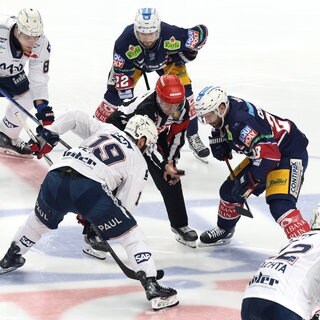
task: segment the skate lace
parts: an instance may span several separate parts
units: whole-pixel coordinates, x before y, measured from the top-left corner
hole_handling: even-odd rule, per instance
[[[210,238],[214,238],[219,237],[225,234],[226,231],[217,227],[215,228],[214,228],[210,230],[207,231],[207,235],[208,234]]]
[[[204,149],[205,149],[205,147],[202,142],[198,134],[195,134],[189,137],[189,143],[191,144],[192,148],[196,150],[198,152]]]
[[[26,142],[19,138],[17,139],[12,139],[12,145],[18,148],[23,149],[25,147],[26,143]]]

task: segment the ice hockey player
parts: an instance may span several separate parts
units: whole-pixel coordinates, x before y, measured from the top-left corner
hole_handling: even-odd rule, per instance
[[[36,111],[36,116],[44,126],[51,124],[54,120],[54,115],[52,109],[49,105],[48,92],[48,80],[50,49],[50,44],[43,32],[43,22],[38,10],[30,8],[20,10],[17,17],[11,16],[0,16],[0,35],[1,49],[0,62],[1,66],[0,71],[0,87],[4,90],[28,111],[35,107]],[[0,153],[26,158],[33,158],[28,144],[18,137],[22,128],[20,122],[15,114],[18,110],[11,101],[9,102],[3,119],[0,123]],[[28,62],[28,75],[26,75],[25,70]],[[4,96],[0,92],[0,97]]]
[[[102,121],[106,121],[106,119],[112,111],[117,109],[124,99],[131,99],[134,95],[134,88],[143,73],[157,72],[159,75],[168,74],[175,74],[179,76],[186,90],[186,95],[190,105],[190,123],[187,132],[187,136],[190,148],[194,152],[195,156],[201,160],[209,155],[210,151],[202,142],[198,133],[198,121],[195,115],[194,106],[194,97],[191,82],[185,64],[195,60],[199,51],[205,44],[207,39],[208,33],[207,27],[201,24],[190,28],[182,28],[161,21],[158,13],[155,8],[140,8],[137,13],[133,24],[127,26],[115,42],[113,54],[113,64],[108,77],[107,91],[105,92],[103,100],[95,112],[95,116]]]
[[[189,121],[189,106],[188,101],[185,97],[185,89],[180,80],[176,75],[161,75],[158,80],[155,89],[125,102],[117,111],[113,112],[107,121],[122,130],[130,118],[137,114],[146,115],[153,120],[157,127],[159,135],[157,146],[158,153],[154,152],[145,155],[149,171],[154,181],[164,200],[172,231],[174,232],[177,241],[195,249],[198,236],[195,230],[191,229],[188,225],[188,217],[183,195],[182,186],[179,173],[176,166],[180,155],[180,150],[184,144],[185,134]],[[92,233],[85,220],[80,217],[80,222],[85,225],[84,231],[86,243],[83,249],[84,252],[97,258],[104,259],[107,255],[93,248],[99,249],[99,244],[94,244],[95,236],[94,232]]]
[[[213,157],[221,161],[231,159],[233,150],[245,156],[244,160],[239,164],[234,172],[236,180],[229,176],[220,189],[220,201],[218,209],[218,216],[217,227],[202,233],[200,237],[201,243],[198,245],[207,246],[227,243],[234,234],[235,227],[240,217],[236,210],[236,206],[242,206],[250,194],[257,196],[266,191],[266,200],[273,218],[283,229],[288,238],[292,238],[310,230],[309,224],[305,221],[296,205],[308,161],[308,155],[307,151],[308,139],[291,120],[281,118],[255,106],[251,103],[240,98],[229,96],[221,87],[208,86],[203,89],[196,98],[196,111],[200,121],[213,127],[210,139],[210,145]]]
[[[137,115],[129,120],[123,132],[112,125],[100,122],[79,111],[70,111],[59,118],[51,125],[39,132],[38,138],[40,142],[36,144],[38,148],[34,153],[40,157],[50,151],[57,143],[59,135],[71,130],[85,139],[78,147],[65,151],[60,159],[52,165],[42,184],[35,206],[34,211],[27,219],[24,225],[19,229],[14,237],[10,247],[0,263],[0,273],[10,272],[24,265],[25,261],[24,255],[41,237],[45,233],[58,228],[59,224],[68,212],[81,213],[88,221],[98,229],[102,240],[117,239],[126,251],[130,263],[145,290],[147,298],[151,303],[153,309],[157,310],[178,304],[177,293],[175,289],[161,287],[155,279],[157,272],[153,257],[145,238],[133,215],[139,198],[147,178],[147,167],[143,154],[156,143],[158,135],[154,123],[146,116]],[[31,145],[32,151],[37,148]]]
[[[320,302],[320,236],[320,205],[314,211],[314,213],[310,223],[311,227],[311,231],[290,239],[289,244],[279,251],[278,255],[266,259],[260,266],[249,283],[245,291],[242,303],[241,314],[242,320],[268,320],[272,319],[283,320],[299,320],[310,319],[314,320],[318,319],[319,313],[318,313]]]

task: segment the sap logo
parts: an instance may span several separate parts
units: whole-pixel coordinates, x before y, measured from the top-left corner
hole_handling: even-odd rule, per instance
[[[149,252],[143,252],[141,253],[135,254],[134,257],[138,265],[139,263],[140,265],[140,263],[148,261],[151,257],[151,253]]]
[[[277,284],[280,282],[276,279],[272,278],[268,275],[264,275],[261,271],[258,275],[254,276],[252,280],[249,283],[249,285],[255,284],[256,283],[263,284],[267,285],[272,286],[275,284]]]
[[[21,63],[17,66],[13,65],[14,64],[6,65],[6,63],[1,63],[0,65],[0,69],[3,70],[9,71],[10,74],[12,74],[16,72],[19,72],[23,70],[23,65]]]
[[[29,248],[30,247],[31,247],[36,243],[32,241],[31,240],[24,236],[22,236],[19,240],[24,246]]]

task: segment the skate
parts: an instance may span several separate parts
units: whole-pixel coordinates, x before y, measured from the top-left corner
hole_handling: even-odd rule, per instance
[[[18,254],[20,250],[20,249],[16,244],[15,242],[12,242],[10,247],[5,255],[0,262],[0,275],[11,272],[23,266],[25,262],[25,258],[22,257],[21,254]]]
[[[30,148],[28,144],[21,139],[20,138],[16,139],[12,139],[8,137],[8,136],[1,132],[0,133],[0,153],[16,157],[19,157],[29,159],[33,158],[33,156]]]
[[[198,133],[195,134],[187,137],[189,144],[190,149],[192,150],[196,158],[206,163],[208,163],[208,160],[205,158],[209,156],[210,152],[208,148],[203,144],[200,138]]]
[[[235,228],[234,228],[227,230],[221,229],[218,227],[214,227],[214,228],[209,230],[202,233],[200,237],[199,247],[203,247],[221,245],[227,244],[231,242],[231,239],[235,231]]]
[[[140,271],[136,273],[137,277],[140,281],[145,290],[146,296],[148,301],[151,301],[151,305],[154,311],[158,311],[158,310],[178,305],[179,301],[177,297],[177,291],[172,288],[167,288],[160,286],[154,277],[146,277],[145,271]]]
[[[97,237],[90,237],[89,239],[87,235],[84,236],[85,244],[83,245],[82,252],[92,257],[96,258],[100,260],[105,260],[107,256],[107,253],[105,249],[101,243],[101,240]]]
[[[171,227],[172,232],[175,233],[175,237],[177,241],[187,246],[192,248],[196,248],[197,246],[196,241],[198,238],[198,236],[195,230],[192,229],[187,226],[184,227],[176,228]]]

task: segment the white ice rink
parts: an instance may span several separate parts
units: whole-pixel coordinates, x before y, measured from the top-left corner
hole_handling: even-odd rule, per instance
[[[0,13],[16,14],[22,6],[38,7],[44,19],[45,31],[52,45],[52,52],[49,89],[50,101],[57,115],[71,109],[81,109],[92,115],[103,96],[108,72],[112,62],[113,43],[126,25],[132,23],[138,7],[155,5],[164,21],[189,28],[201,22],[209,27],[209,38],[196,60],[187,66],[196,95],[205,85],[222,84],[231,95],[242,97],[275,114],[292,119],[310,140],[309,149],[310,159],[298,205],[305,217],[309,218],[312,210],[320,200],[319,174],[320,156],[319,146],[320,60],[320,6],[318,0],[300,1],[273,0],[175,1],[97,1],[1,0]],[[248,200],[254,219],[241,218],[231,244],[223,247],[189,249],[177,243],[172,234],[161,197],[150,179],[143,195],[136,216],[146,235],[154,254],[157,266],[165,270],[165,278],[159,283],[178,289],[180,306],[156,313],[152,311],[140,284],[125,277],[111,258],[102,262],[82,255],[82,229],[72,214],[67,216],[57,231],[53,231],[45,237],[25,256],[27,261],[24,267],[0,278],[0,320],[80,320],[84,319],[149,320],[241,320],[239,314],[243,291],[253,272],[264,258],[276,252],[286,241],[284,233],[271,217],[263,196]],[[0,156],[0,258],[4,255],[16,230],[32,210],[40,185],[48,167],[44,160],[26,161]],[[196,160],[186,145],[178,168],[186,170],[187,175],[182,178],[190,224],[200,233],[214,225],[216,221],[219,187],[229,173],[226,165],[210,158],[208,165]],[[70,144],[74,145],[80,140],[71,134],[61,137]],[[199,124],[202,140],[207,143],[208,128]],[[142,78],[136,89],[137,95],[146,89]],[[54,160],[64,148],[60,145],[50,155]],[[0,101],[0,116],[2,117],[6,101],[3,97]],[[124,260],[125,254],[116,243],[113,247]],[[151,85],[155,84],[156,76],[150,73],[149,78]],[[236,156],[231,162],[235,166],[242,158]],[[29,120],[29,124],[34,130],[34,124]]]

